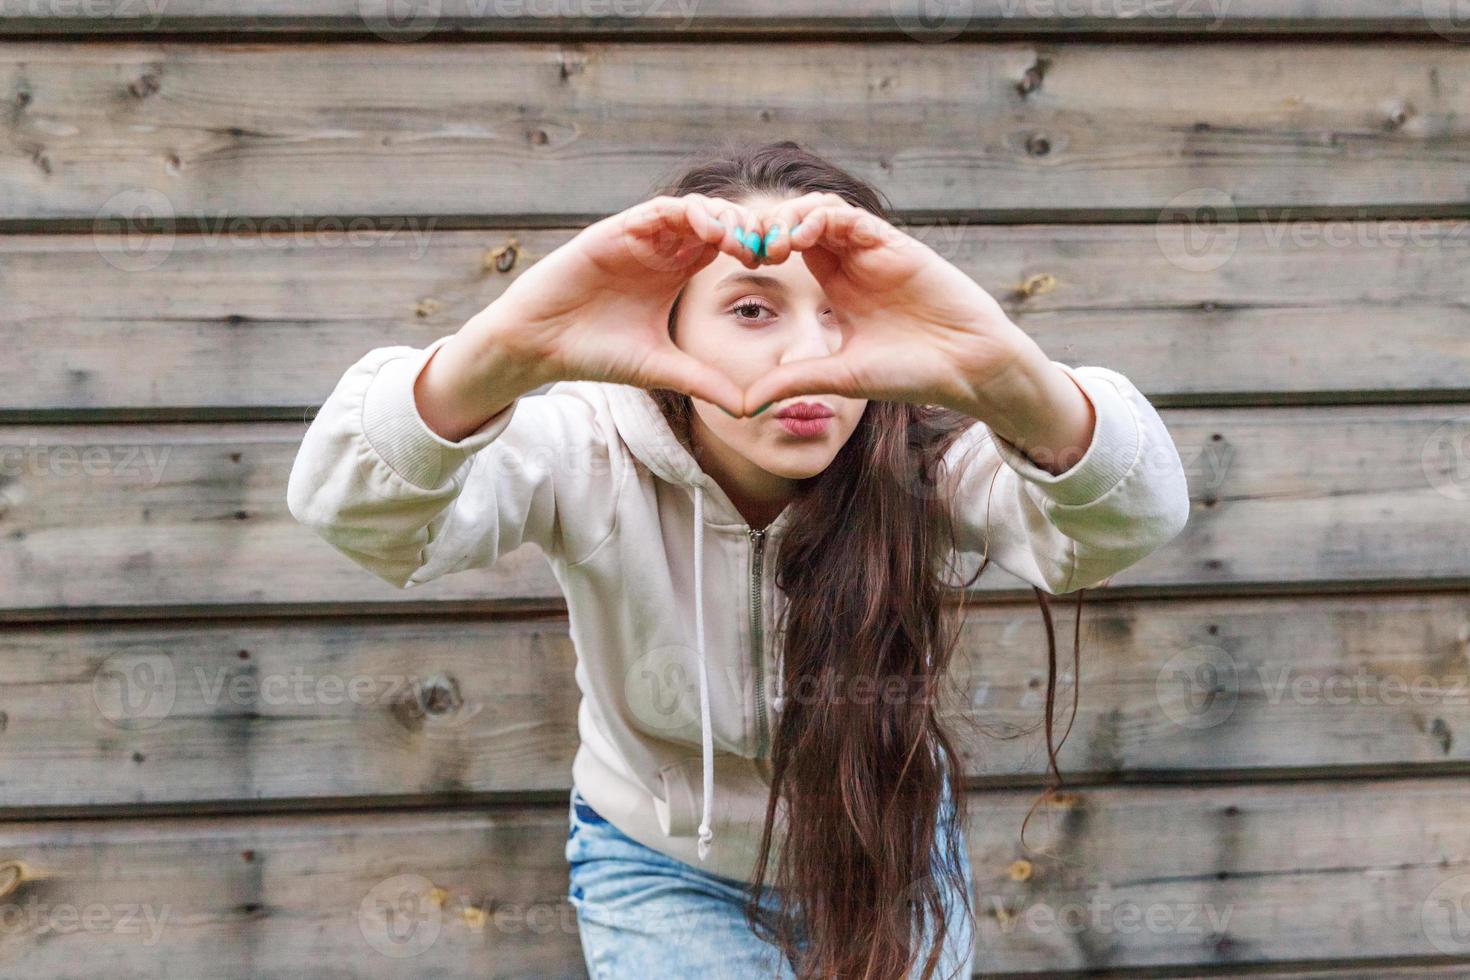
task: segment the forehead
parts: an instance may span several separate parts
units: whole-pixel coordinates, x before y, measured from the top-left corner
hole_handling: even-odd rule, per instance
[[[794,296],[809,295],[821,298],[825,293],[807,267],[802,252],[793,252],[782,262],[775,264],[763,264],[755,269],[750,269],[731,255],[722,252],[690,279],[689,290],[704,296],[714,292],[737,291],[779,292]]]

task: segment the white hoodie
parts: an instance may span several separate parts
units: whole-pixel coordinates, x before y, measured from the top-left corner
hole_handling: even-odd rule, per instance
[[[527,541],[542,549],[566,598],[581,695],[572,781],[592,806],[630,837],[675,858],[743,882],[753,873],[769,787],[771,712],[781,710],[779,651],[772,640],[785,598],[775,587],[773,555],[789,525],[790,506],[765,529],[753,529],[674,435],[647,390],[619,384],[567,380],[518,399],[458,443],[430,431],[415,408],[414,379],[446,336],[421,349],[399,346],[373,349],[347,370],[310,425],[293,466],[287,492],[290,513],[354,561],[394,586],[408,588],[456,571],[489,565]],[[1078,384],[1096,409],[1095,433],[1086,454],[1062,475],[1050,475],[977,420],[948,450],[962,572],[972,574],[987,546],[991,562],[1054,595],[1095,585],[1153,552],[1183,529],[1190,507],[1183,465],[1160,416],[1125,376],[1106,368],[1056,363]],[[784,811],[778,810],[776,841],[784,834]]]

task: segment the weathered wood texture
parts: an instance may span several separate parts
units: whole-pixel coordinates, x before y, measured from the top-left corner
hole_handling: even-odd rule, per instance
[[[1058,759],[1073,788],[1037,813],[1018,839],[1044,770],[1045,630],[1029,589],[997,567],[984,575],[969,611],[951,691],[970,778],[982,976],[1470,978],[1470,327],[1465,269],[1470,237],[1470,24],[1453,0],[1167,0],[1138,4],[856,2],[558,5],[441,3],[386,10],[369,2],[1,5],[0,116],[0,767],[0,975],[51,978],[583,977],[562,852],[578,692],[560,592],[535,550],[407,592],[375,580],[289,517],[284,484],[307,420],[349,363],[373,346],[425,343],[456,328],[583,224],[647,197],[698,148],[728,135],[798,139],[882,188],[903,224],[990,290],[1055,359],[1122,370],[1162,409],[1189,471],[1193,515],[1178,540],[1087,596],[1079,714]],[[1072,598],[1056,599],[1059,729],[1069,716]]]
[[[232,34],[367,33],[397,43],[431,39],[437,34],[502,33],[723,35],[752,33],[782,36],[839,32],[844,35],[903,35],[927,43],[1000,32],[1027,32],[1109,36],[1142,33],[1165,33],[1206,38],[1333,32],[1374,36],[1382,34],[1460,38],[1466,31],[1463,14],[1452,0],[1153,0],[1124,3],[1061,1],[1022,3],[1011,0],[972,0],[935,6],[918,0],[652,0],[645,2],[484,3],[473,0],[445,0],[400,6],[381,0],[243,0],[226,5],[202,0],[154,5],[112,1],[43,7],[18,4],[0,9],[0,32],[54,34],[228,31]]]
[[[1470,399],[1470,219],[1264,222],[1202,230],[1193,224],[989,226],[946,220],[907,224],[907,230],[983,285],[1052,356],[1071,364],[1101,363],[1126,373],[1157,405],[1344,400]],[[18,355],[0,360],[0,414],[47,411],[59,418],[301,415],[325,399],[350,357],[386,344],[425,345],[489,305],[520,272],[569,239],[574,231],[519,228],[496,232],[423,229],[300,236],[211,234],[98,237],[48,233],[0,238],[0,327]]]
[[[0,618],[75,618],[79,616],[353,604],[420,607],[442,601],[466,608],[560,608],[561,594],[543,557],[528,544],[493,567],[462,572],[402,591],[363,571],[295,521],[286,508],[284,487],[304,426],[290,423],[13,426],[0,429],[6,559],[0,566]],[[1456,455],[1470,407],[1459,404],[1261,409],[1171,409],[1163,413],[1187,470],[1194,510],[1186,530],[1154,555],[1110,579],[1115,588],[1217,589],[1428,584],[1464,586],[1469,579],[1470,523],[1465,522],[1467,489]],[[993,564],[976,588],[1010,592],[1028,587]]]
[[[17,822],[0,825],[0,883],[20,913],[0,936],[0,961],[19,976],[95,976],[77,965],[105,961],[109,977],[287,978],[435,976],[445,978],[582,977],[575,918],[566,900],[565,802],[541,807],[154,820]],[[979,976],[1063,970],[1165,968],[1172,975],[1201,966],[1416,958],[1465,961],[1470,943],[1452,915],[1470,892],[1470,826],[1464,819],[1470,796],[1464,781],[1397,779],[1221,787],[1116,787],[1073,791],[1037,809],[1021,841],[1021,822],[1037,797],[1031,792],[972,793],[968,839],[975,875]],[[1385,976],[1364,964],[1347,976]],[[1418,976],[1462,976],[1463,966]]]
[[[340,803],[498,795],[566,790],[577,742],[575,656],[564,619],[492,621],[458,617],[373,621],[344,618],[275,622],[254,620],[15,626],[0,629],[0,687],[6,752],[0,756],[0,812],[18,817],[26,807],[53,811],[160,804],[248,805],[255,801]],[[1470,604],[1463,593],[1099,602],[1084,608],[1079,713],[1058,758],[1068,781],[1231,779],[1243,777],[1397,772],[1410,765],[1448,773],[1470,770]],[[976,785],[1033,784],[1047,761],[1041,726],[1047,643],[1039,610],[1029,603],[973,604],[960,640],[950,696]],[[1058,733],[1071,713],[1071,600],[1054,602],[1062,659]]]
[[[278,230],[344,228],[347,216],[389,217],[410,228],[461,219],[508,226],[600,216],[632,205],[681,168],[693,144],[738,132],[754,138],[820,133],[816,148],[884,188],[899,211],[1014,222],[1047,215],[1144,221],[1210,206],[1246,220],[1278,212],[1465,214],[1466,97],[1470,97],[1470,45],[1409,43],[1135,44],[1125,50],[1101,43],[851,43],[824,41],[792,44],[538,43],[211,45],[12,43],[0,47],[0,78],[6,79],[9,123],[0,130],[0,221],[34,224],[63,219],[106,234],[122,218],[178,219],[189,226],[261,228],[265,217],[279,217]]]

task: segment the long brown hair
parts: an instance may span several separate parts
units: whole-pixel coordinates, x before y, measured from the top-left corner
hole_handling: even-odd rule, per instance
[[[940,710],[942,687],[964,617],[964,595],[989,563],[988,553],[969,580],[955,586],[948,565],[956,554],[952,493],[946,492],[943,454],[976,419],[939,406],[870,400],[858,426],[827,468],[799,484],[790,527],[777,553],[775,579],[787,600],[774,640],[782,645],[782,690],[787,696],[771,741],[772,786],[745,914],[756,933],[781,948],[803,979],[822,977],[904,980],[929,941],[920,980],[933,980],[947,935],[943,893],[962,894],[967,915],[975,913],[958,864],[968,815],[963,762]],[[738,201],[750,196],[830,192],[892,223],[888,205],[877,189],[789,140],[758,145],[725,143],[658,191],[673,196],[696,193]],[[1035,588],[1049,639],[1045,722],[1050,770],[1055,779],[1042,798],[1061,786],[1052,731],[1056,682],[1056,640],[1046,593]],[[680,391],[652,391],[672,430],[690,446],[692,404]],[[776,862],[777,911],[770,915],[757,899],[768,874],[778,802],[784,797],[788,813]],[[1075,718],[1081,596],[1078,589],[1073,668]],[[680,303],[677,299],[669,315],[671,337]],[[947,782],[953,806],[942,807]]]

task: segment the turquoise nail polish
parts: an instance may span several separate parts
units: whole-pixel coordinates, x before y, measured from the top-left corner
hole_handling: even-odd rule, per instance
[[[768,402],[759,408],[752,414],[753,416],[758,415],[770,406],[774,402]]]
[[[781,225],[775,225],[768,232],[762,244],[763,252],[768,250],[770,244],[780,237],[781,229]]]

